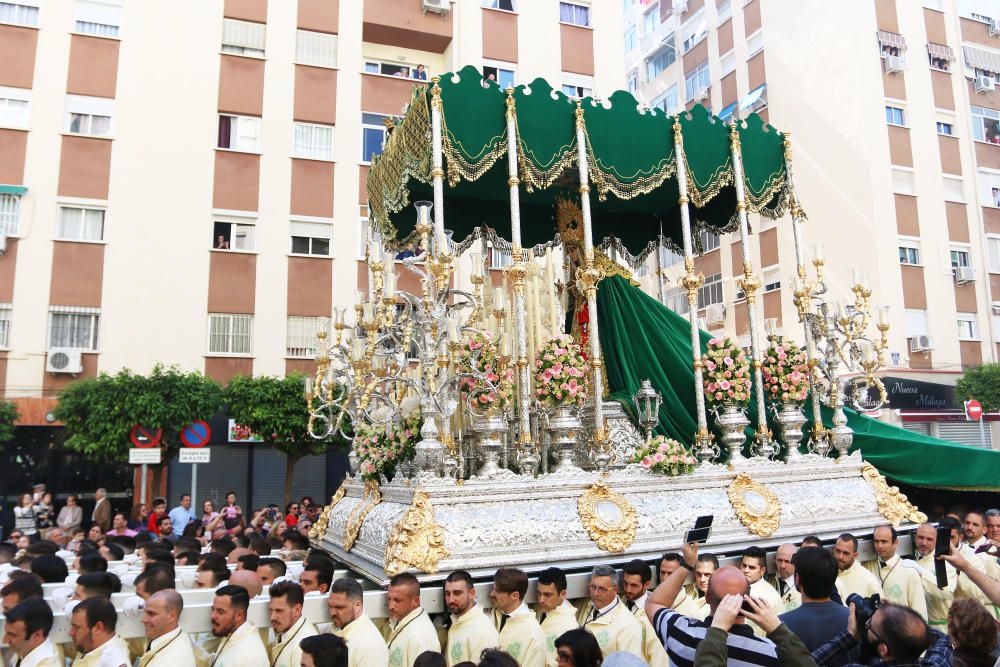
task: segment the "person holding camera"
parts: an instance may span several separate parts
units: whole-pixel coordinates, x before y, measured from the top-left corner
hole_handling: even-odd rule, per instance
[[[931,629],[920,615],[909,607],[880,601],[878,597],[864,598],[851,595],[847,630],[814,651],[812,656],[818,666],[823,667],[841,664],[850,651],[860,645],[860,654],[856,663],[849,663],[846,667],[861,667],[873,665],[899,667],[950,667],[953,663],[953,649],[949,637],[941,632]]]
[[[762,629],[775,646],[779,663],[783,667],[815,667],[816,663],[803,643],[779,618],[778,613],[783,607],[771,608],[764,600],[747,595],[727,595],[717,606],[705,638],[698,645],[695,657],[694,667],[721,667],[729,664],[728,634],[739,618],[746,618]],[[742,662],[741,657],[734,652],[732,658],[734,662]]]

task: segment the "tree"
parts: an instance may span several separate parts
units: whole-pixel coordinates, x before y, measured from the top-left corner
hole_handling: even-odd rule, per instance
[[[177,366],[164,366],[157,364],[148,376],[137,374],[126,368],[113,375],[102,373],[96,378],[81,380],[72,384],[63,391],[55,411],[56,418],[64,423],[69,434],[65,444],[69,448],[103,460],[118,462],[124,460],[131,445],[129,437],[131,429],[137,425],[164,430],[161,445],[163,465],[170,461],[181,444],[179,437],[181,430],[193,421],[206,420],[218,413],[222,406],[222,390],[219,384],[197,372],[182,372]],[[162,466],[154,471],[154,488],[158,488]]]
[[[0,443],[8,442],[14,439],[14,424],[18,418],[18,410],[13,402],[4,401],[0,401]]]
[[[994,412],[1000,409],[1000,364],[984,364],[977,367],[969,368],[962,377],[956,383],[956,396],[962,400],[974,399],[980,402],[985,412]]]
[[[224,396],[229,416],[241,425],[245,426],[286,456],[284,499],[286,505],[290,501],[294,468],[297,462],[306,456],[323,454],[333,445],[343,443],[343,439],[333,436],[323,439],[316,439],[311,436],[308,429],[309,418],[304,387],[304,376],[299,373],[293,373],[283,378],[268,376],[248,377],[236,376],[226,389]]]

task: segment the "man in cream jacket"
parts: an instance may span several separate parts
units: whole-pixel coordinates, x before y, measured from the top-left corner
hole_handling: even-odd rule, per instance
[[[490,596],[495,606],[494,619],[499,635],[499,647],[511,655],[521,667],[544,667],[546,660],[546,643],[545,636],[535,615],[523,601],[528,589],[528,579],[526,573],[516,568],[501,568],[496,571]]]
[[[604,565],[593,568],[589,585],[590,600],[582,608],[577,617],[583,628],[595,636],[604,656],[621,651],[627,652],[641,658],[644,654],[642,626],[618,597],[618,587],[617,574],[614,568]]]
[[[363,609],[363,590],[360,584],[354,579],[343,577],[332,582],[328,599],[328,605],[334,628],[333,633],[345,640],[348,646],[348,667],[387,667],[389,660],[388,651],[382,635]]]
[[[48,604],[42,598],[30,598],[6,611],[3,642],[13,653],[11,664],[16,664],[20,667],[63,667],[65,661],[59,656],[55,647],[48,638],[53,624],[53,614]]]
[[[183,665],[196,665],[196,661],[191,639],[179,626],[179,618],[183,608],[183,599],[177,591],[171,589],[159,591],[148,597],[145,602],[142,617],[142,622],[145,629],[145,636],[149,643],[146,652],[139,658],[139,667],[179,667]]]
[[[539,622],[546,639],[546,667],[556,667],[557,663],[555,642],[563,633],[579,627],[575,617],[576,609],[566,600],[567,592],[567,580],[565,574],[560,568],[552,567],[538,573],[536,593],[538,598],[537,611]]]
[[[269,587],[269,602],[270,624],[275,637],[268,648],[271,667],[299,667],[302,661],[302,651],[299,645],[302,639],[316,635],[318,630],[302,614],[304,592],[298,584],[287,579]]]
[[[642,627],[643,657],[647,663],[653,667],[668,667],[669,661],[665,650],[650,622],[645,615],[645,605],[648,599],[648,590],[652,579],[650,565],[639,558],[623,565],[622,584],[623,602]],[[682,588],[677,598],[685,597],[684,603],[692,612],[683,611],[677,606],[677,610],[687,615],[697,612],[697,607]]]
[[[77,653],[72,665],[79,667],[127,667],[131,664],[127,647],[124,642],[116,633],[117,613],[112,603],[103,597],[98,597],[85,600],[74,606],[71,613],[70,636]]]
[[[476,590],[471,576],[468,572],[460,570],[449,574],[444,583],[445,604],[451,616],[451,625],[448,631],[444,654],[448,667],[467,661],[477,663],[483,650],[499,647],[499,635],[494,625],[476,602]]]
[[[246,588],[236,585],[226,585],[216,590],[211,612],[211,629],[214,636],[220,639],[218,647],[212,662],[212,667],[270,667],[267,652],[257,627],[247,619],[250,597]]]
[[[411,667],[416,658],[425,651],[440,652],[441,648],[436,629],[428,614],[421,606],[419,581],[412,574],[402,573],[396,575],[390,580],[387,593],[387,602],[390,619],[387,629],[386,641],[389,654],[389,667]]]

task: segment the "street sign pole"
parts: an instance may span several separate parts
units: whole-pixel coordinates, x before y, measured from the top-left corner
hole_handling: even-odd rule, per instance
[[[987,448],[986,441],[984,423],[984,419],[980,418],[979,421],[979,425],[981,441],[981,448]]]
[[[198,464],[194,463],[192,466],[192,477],[191,475],[192,483],[191,500],[193,505],[197,506],[197,476]]]
[[[147,484],[147,470],[148,468],[146,463],[141,464],[141,496],[139,504],[143,504],[146,503]]]

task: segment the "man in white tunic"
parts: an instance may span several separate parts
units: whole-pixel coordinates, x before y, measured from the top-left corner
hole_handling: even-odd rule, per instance
[[[112,603],[107,599],[98,597],[82,601],[74,607],[71,614],[70,637],[77,651],[76,657],[72,664],[81,667],[127,667],[131,664],[125,643],[116,633],[117,613]]]
[[[784,605],[780,596],[777,591],[766,579],[766,552],[760,547],[752,546],[744,550],[741,560],[740,568],[750,583],[750,595],[758,599],[763,599],[771,609],[783,609]],[[765,631],[751,621],[747,622],[757,637],[766,637]]]
[[[712,613],[708,601],[708,588],[711,577],[719,567],[719,560],[714,554],[708,553],[699,554],[694,573],[694,585],[695,595],[692,599],[696,610],[690,615],[700,620],[704,620]]]
[[[495,607],[494,618],[499,635],[499,648],[510,654],[521,667],[544,667],[547,654],[545,636],[535,615],[523,601],[528,589],[528,579],[526,573],[516,568],[501,568],[496,571],[490,595]]]
[[[145,638],[149,642],[146,650],[139,659],[139,667],[179,667],[183,665],[195,665],[196,661],[191,639],[179,626],[179,618],[183,608],[183,599],[177,590],[161,590],[148,597],[144,603],[142,622],[145,629]]]
[[[576,609],[566,600],[567,592],[567,581],[565,573],[558,567],[550,567],[538,574],[536,591],[538,600],[537,611],[540,624],[546,639],[546,667],[555,667],[557,663],[555,642],[565,632],[579,627],[575,617]]]
[[[299,645],[302,639],[316,635],[318,630],[302,614],[304,592],[298,584],[288,579],[270,586],[268,607],[270,614],[270,623],[274,637],[268,648],[271,667],[299,667],[302,661],[302,651]]]
[[[41,598],[30,598],[6,612],[4,629],[3,642],[12,652],[10,664],[20,667],[63,667],[65,662],[58,654],[55,647],[48,638],[53,624],[53,616],[50,606]]]
[[[386,667],[388,663],[388,651],[382,635],[368,616],[364,614],[363,603],[363,589],[356,580],[347,577],[343,577],[332,582],[328,599],[328,605],[334,628],[333,633],[344,639],[348,647],[348,667]]]
[[[884,525],[876,528],[873,535],[873,543],[878,558],[868,568],[879,578],[883,592],[883,599],[912,608],[923,618],[927,620],[927,607],[920,575],[912,569],[900,563],[901,559],[897,553],[898,541],[897,532],[892,525]]]
[[[420,586],[416,577],[408,573],[396,574],[390,581],[387,593],[387,599],[390,621],[386,628],[387,633],[386,640],[389,656],[389,667],[411,667],[418,656],[426,651],[439,652],[441,648],[436,629],[427,612],[421,607]]]
[[[943,562],[946,570],[947,585],[943,590],[937,587],[935,550],[937,535],[937,529],[929,523],[919,525],[915,535],[915,548],[917,559],[913,561],[900,561],[904,565],[915,564],[915,570],[920,574],[925,596],[929,624],[945,633],[948,619],[948,611],[953,601],[957,582],[957,573],[951,563]]]
[[[259,629],[247,619],[250,597],[246,588],[236,585],[226,585],[216,590],[211,612],[211,630],[213,635],[219,639],[219,645],[212,662],[212,667],[270,667],[266,649],[260,637]]]
[[[972,511],[966,514],[963,527],[967,557],[974,557],[980,566],[981,571],[993,581],[1000,582],[1000,561],[996,556],[992,556],[985,552],[975,553],[981,548],[988,544],[990,539],[986,534],[988,521],[1000,519],[1000,512],[992,510],[986,514],[996,514],[992,519],[977,511]],[[981,591],[977,591],[973,595],[965,594],[965,597],[974,597],[983,604],[996,618],[1000,619],[1000,611]],[[964,593],[971,593],[971,587],[967,586],[962,588]]]
[[[596,637],[604,657],[620,650],[642,658],[644,654],[642,625],[629,611],[624,603],[618,598],[618,577],[615,569],[609,566],[596,566],[592,571],[589,586],[589,600],[582,608],[578,617],[582,627]]]
[[[652,577],[651,569],[648,563],[640,559],[635,559],[624,565],[622,575],[622,600],[631,614],[638,620],[642,628],[643,659],[653,667],[668,667],[669,661],[665,650],[650,622],[645,615],[645,607],[648,597],[648,592]],[[686,595],[685,605],[691,609],[693,613],[697,611],[697,605]],[[685,593],[682,588],[681,594]]]
[[[476,602],[476,590],[471,576],[468,572],[460,570],[449,574],[444,583],[445,604],[451,616],[451,625],[448,631],[444,654],[448,667],[467,661],[477,663],[483,649],[499,647],[499,634],[492,622]]]
[[[837,538],[834,548],[834,556],[838,564],[838,574],[836,582],[837,591],[841,599],[845,604],[849,595],[856,594],[863,598],[867,598],[874,594],[882,595],[881,584],[876,576],[863,566],[858,559],[858,539],[850,533],[843,533]]]
[[[674,609],[680,613],[687,616],[697,616],[698,612],[698,607],[686,585],[679,593],[677,598],[674,602]],[[681,567],[682,559],[681,555],[676,552],[670,552],[663,555],[660,561],[658,570],[659,574],[659,581],[663,581],[679,568]]]

